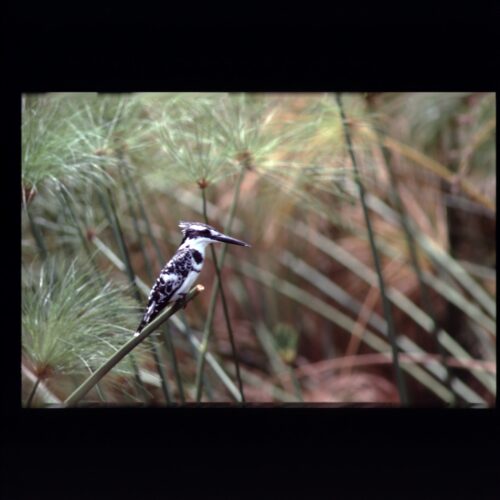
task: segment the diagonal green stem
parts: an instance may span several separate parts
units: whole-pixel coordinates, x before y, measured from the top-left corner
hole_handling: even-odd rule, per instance
[[[202,349],[198,359],[196,381],[196,399],[198,403],[201,399],[202,391],[202,375],[204,371],[205,357],[211,332],[217,296],[220,288],[226,322],[228,329],[240,392],[242,402],[244,402],[244,396],[236,350],[226,302],[221,280],[220,269],[223,265],[227,248],[225,244],[221,252],[220,265],[217,261],[214,249],[212,248],[212,255],[217,275],[212,292],[209,307],[207,319],[205,325],[202,343]],[[223,232],[229,232],[233,221],[237,205],[242,181],[246,170],[242,167],[238,177],[231,206],[228,221]],[[206,198],[205,191],[202,189],[203,212],[205,220],[208,224],[208,219],[206,207]]]
[[[128,174],[127,166],[124,159],[120,156],[119,161],[119,170],[122,176],[124,191],[125,193],[137,240],[139,244],[149,278],[152,282],[154,278],[151,264],[141,233],[139,229],[138,218],[130,191],[132,183]],[[152,337],[153,353],[153,357],[156,369],[160,377],[162,389],[164,394],[166,403],[170,403],[170,392],[168,386],[168,382],[165,371],[161,364],[159,348],[157,340]],[[134,198],[137,202],[137,197]]]
[[[133,199],[137,202],[142,219],[144,222],[146,227],[146,231],[155,249],[159,265],[161,266],[165,261],[156,237],[155,237],[146,211],[143,203],[141,194],[138,186],[130,177],[128,169],[124,167],[123,172],[125,180],[132,192]],[[174,345],[168,333],[164,337],[166,348],[171,358],[179,394],[179,398],[183,404],[185,402],[181,376],[179,370]],[[164,327],[168,330],[168,324]],[[153,279],[154,275],[150,278]],[[125,158],[123,161],[127,161]]]
[[[106,198],[102,192],[98,191],[98,197],[105,213],[110,223],[118,245],[120,249],[128,278],[134,290],[134,294],[138,302],[141,302],[141,296],[137,284],[124,238],[113,201],[111,192],[108,189]],[[147,392],[139,373],[137,365],[133,356],[131,356],[131,362],[133,367],[135,379],[141,392],[147,397]]]
[[[139,206],[141,216],[146,226],[146,229],[148,236],[152,242],[155,249],[159,265],[162,266],[165,260],[157,240],[154,234],[142,201],[141,195],[137,186],[132,181],[131,185],[134,196]],[[177,361],[174,345],[168,331],[168,325],[164,325],[167,332],[163,337],[165,342],[166,348],[170,357],[174,371],[176,382],[181,403],[185,402],[182,380]]]
[[[384,279],[382,273],[380,261],[369,214],[365,199],[365,194],[364,187],[361,181],[357,164],[352,145],[351,138],[346,119],[343,107],[339,93],[335,93],[335,97],[340,113],[343,130],[348,150],[353,166],[356,184],[357,184],[370,244],[376,272],[378,277],[380,291],[383,304],[384,315],[387,321],[388,333],[392,351],[393,363],[400,399],[403,406],[408,406],[409,400],[406,385],[399,363],[398,354],[399,350],[397,344],[395,331],[392,314],[391,307],[386,295]]]
[[[75,406],[92,388],[99,381],[120,361],[165,321],[177,312],[184,304],[177,302],[163,311],[156,318],[143,329],[139,335],[133,337],[121,348],[116,352],[65,400],[64,407],[70,407]],[[184,303],[187,303],[193,299],[203,290],[203,286],[197,284],[187,295]]]

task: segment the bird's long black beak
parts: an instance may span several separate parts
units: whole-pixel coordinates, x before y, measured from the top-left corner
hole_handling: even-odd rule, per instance
[[[226,236],[222,234],[212,237],[218,241],[226,243],[238,245],[240,246],[251,247],[251,245],[238,239]]]

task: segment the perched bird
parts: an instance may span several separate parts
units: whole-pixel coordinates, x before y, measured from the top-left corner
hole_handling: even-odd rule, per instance
[[[196,280],[203,266],[206,247],[212,243],[221,242],[250,247],[247,243],[220,233],[214,228],[206,224],[198,222],[189,222],[181,221],[179,225],[183,234],[183,239],[179,248],[170,261],[165,265],[150,292],[146,311],[141,322],[138,327],[135,335],[139,335],[143,328],[149,323],[170,303],[178,301],[183,301],[186,295]]]

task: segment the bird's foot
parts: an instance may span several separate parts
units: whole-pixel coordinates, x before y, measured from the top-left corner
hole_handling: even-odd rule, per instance
[[[179,308],[185,309],[187,305],[186,299],[186,295],[188,294],[183,294],[176,300],[176,304],[177,304]]]

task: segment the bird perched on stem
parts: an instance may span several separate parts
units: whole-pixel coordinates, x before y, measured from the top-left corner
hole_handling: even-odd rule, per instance
[[[142,320],[137,329],[135,335],[139,335],[142,329],[156,317],[169,303],[178,302],[183,302],[186,295],[196,280],[204,264],[206,247],[212,243],[220,242],[250,247],[250,245],[240,240],[225,235],[209,225],[198,222],[189,222],[181,221],[179,225],[184,236],[180,246],[172,258],[161,271],[149,295],[147,308]]]

